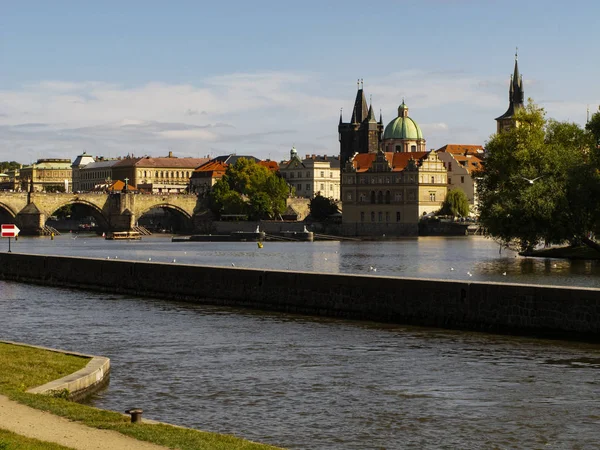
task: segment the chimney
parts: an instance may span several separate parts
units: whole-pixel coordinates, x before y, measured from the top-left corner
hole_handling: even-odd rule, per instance
[[[314,160],[316,156],[315,154],[312,154],[312,159]]]
[[[173,157],[173,155],[172,151],[169,151],[168,153],[168,157],[171,158]]]
[[[305,159],[309,159],[310,157],[310,155],[309,154],[305,154]]]
[[[326,160],[327,159],[327,155],[326,154],[322,157]]]

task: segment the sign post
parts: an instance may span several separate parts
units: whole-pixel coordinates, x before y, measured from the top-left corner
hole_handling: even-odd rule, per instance
[[[15,237],[16,238],[21,230],[14,224],[1,224],[1,231],[0,236],[3,237],[8,237],[9,239],[9,246],[8,251],[10,254],[11,250],[11,238]]]

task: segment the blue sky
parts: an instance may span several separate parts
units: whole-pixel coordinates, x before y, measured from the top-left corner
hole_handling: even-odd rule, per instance
[[[279,160],[286,158],[293,144],[300,154],[338,154],[337,129],[340,108],[350,112],[356,92],[356,78],[363,78],[366,92],[386,123],[396,117],[398,104],[405,98],[412,116],[421,126],[429,148],[438,148],[447,143],[483,144],[495,130],[494,118],[506,111],[509,78],[513,68],[515,47],[519,46],[519,65],[525,81],[525,94],[546,108],[549,117],[584,124],[587,104],[595,112],[600,104],[600,63],[598,57],[600,2],[496,1],[447,0],[358,2],[352,1],[238,1],[216,2],[192,1],[0,1],[0,158],[27,163],[42,157],[73,158],[84,150],[100,156],[141,155],[213,156],[234,152]]]

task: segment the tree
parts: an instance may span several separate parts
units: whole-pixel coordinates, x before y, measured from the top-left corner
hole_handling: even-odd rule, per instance
[[[218,214],[247,214],[251,220],[268,219],[275,218],[285,210],[289,189],[285,180],[265,167],[258,164],[252,160],[241,158],[228,167],[225,174],[213,187],[209,197],[209,204],[212,211]]]
[[[5,173],[10,170],[19,169],[21,166],[21,164],[16,162],[17,161],[0,161],[0,173]]]
[[[470,208],[468,199],[466,195],[462,190],[458,189],[451,189],[447,194],[443,202],[440,210],[438,214],[443,215],[450,215],[454,217],[460,216],[461,217],[465,217],[469,215]]]
[[[507,245],[516,242],[523,251],[531,250],[541,241],[552,243],[581,241],[593,228],[598,209],[598,202],[590,197],[598,189],[597,172],[590,159],[591,135],[574,123],[560,122],[546,119],[544,110],[529,100],[528,105],[516,113],[517,127],[492,136],[487,145],[487,154],[478,185],[480,220],[490,235]]]
[[[310,212],[310,216],[315,220],[323,220],[327,218],[333,214],[337,213],[339,210],[334,200],[330,198],[326,198],[319,194],[317,194],[310,202],[309,206]]]

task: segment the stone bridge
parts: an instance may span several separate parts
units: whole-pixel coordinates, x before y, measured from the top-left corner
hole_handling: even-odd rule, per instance
[[[0,216],[4,217],[4,222],[14,222],[21,230],[22,234],[40,234],[45,226],[46,220],[59,209],[67,205],[80,204],[88,207],[89,215],[93,217],[100,228],[104,230],[130,230],[136,225],[139,218],[153,208],[163,208],[176,212],[183,220],[184,228],[193,229],[194,217],[199,210],[203,210],[196,195],[180,194],[160,195],[162,194],[116,193],[50,193],[26,192],[20,193],[0,192]]]

